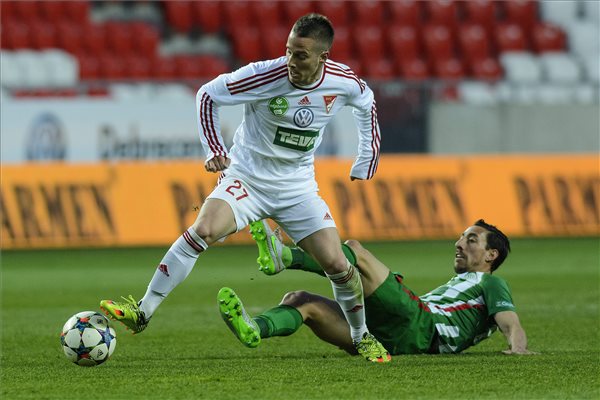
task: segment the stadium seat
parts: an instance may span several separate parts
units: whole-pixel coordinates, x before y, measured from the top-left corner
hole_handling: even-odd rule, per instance
[[[600,44],[598,39],[600,36],[600,29],[598,24],[585,21],[581,21],[578,23],[568,27],[568,39],[570,52],[573,52],[581,57],[595,56],[600,58]]]
[[[448,59],[453,57],[454,53],[453,43],[450,29],[444,25],[427,24],[423,30],[423,39],[426,52],[429,58],[442,59]]]
[[[394,78],[396,74],[395,75],[394,65],[389,60],[382,58],[378,59],[372,58],[363,62],[363,69],[365,74],[367,78],[371,79],[382,80],[389,80]]]
[[[318,1],[316,4],[318,12],[328,17],[332,23],[336,32],[337,37],[337,29],[348,26],[350,21],[348,7],[346,3],[342,1],[336,0],[326,0],[324,1]]]
[[[159,33],[152,25],[142,22],[133,22],[129,24],[131,35],[133,39],[133,48],[136,53],[151,58],[157,54],[159,42]]]
[[[66,12],[66,1],[41,1],[38,3],[39,11],[39,15],[49,22],[55,22],[65,18]]]
[[[164,80],[170,80],[178,78],[177,67],[176,60],[172,57],[156,57],[153,61],[151,71],[153,77],[157,79]]]
[[[365,1],[355,1],[347,3],[351,10],[353,18],[353,24],[364,26],[373,26],[382,27],[384,19],[382,2],[376,0],[369,0]]]
[[[99,74],[102,79],[115,80],[126,79],[126,66],[124,61],[121,57],[117,57],[110,54],[106,54],[99,57]]]
[[[95,56],[84,54],[80,54],[77,56],[79,67],[79,80],[95,80],[100,78],[100,64],[99,59]]]
[[[106,22],[105,24],[107,47],[109,51],[119,56],[125,56],[132,53],[134,47],[133,43],[134,37],[130,28],[130,24],[119,22]]]
[[[2,47],[4,48],[16,50],[19,49],[28,48],[32,46],[30,39],[30,31],[27,25],[22,23],[15,22],[11,22],[4,25],[2,25]]]
[[[493,105],[497,104],[499,99],[496,93],[494,86],[484,82],[468,81],[464,81],[459,83],[457,88],[458,90],[459,97],[464,103],[472,105],[481,106]]]
[[[423,17],[422,2],[418,0],[398,0],[387,3],[390,16],[391,23],[395,25],[399,25],[403,26],[407,25],[417,27],[422,23]]]
[[[224,22],[222,7],[222,1],[203,1],[201,2],[192,2],[192,15],[193,25],[198,26],[203,33],[217,33],[222,29]]]
[[[464,66],[461,60],[457,58],[453,57],[451,58],[443,58],[434,60],[433,67],[435,76],[440,79],[453,80],[457,80],[462,79],[466,76]]]
[[[451,0],[431,0],[424,2],[426,16],[428,23],[442,25],[444,25],[451,29],[455,29],[458,20],[457,5],[455,1]]]
[[[43,88],[51,86],[50,75],[41,58],[40,52],[28,50],[21,50],[14,53],[14,57],[13,59],[21,70],[23,78],[22,85],[23,88]]]
[[[163,3],[165,8],[165,18],[169,26],[177,32],[182,33],[186,33],[190,31],[193,24],[191,3],[188,1],[167,1]]]
[[[254,20],[260,28],[264,28],[277,27],[281,25],[282,18],[281,3],[277,1],[260,0],[262,1],[255,1],[249,2],[251,10]],[[288,34],[291,27],[286,27]]]
[[[467,23],[465,24],[461,24],[458,30],[458,40],[462,54],[469,62],[475,59],[482,59],[491,56],[491,46],[487,31],[483,25],[475,23]]]
[[[58,47],[58,43],[56,29],[54,24],[36,21],[30,25],[30,39],[31,47],[35,49],[39,49],[54,48]]]
[[[184,55],[177,55],[175,59],[177,75],[179,79],[185,79],[196,80],[202,77],[203,73],[202,65],[198,62],[196,56]]]
[[[262,59],[263,49],[263,43],[257,28],[245,26],[237,26],[230,30],[234,53],[237,58],[244,64]]]
[[[410,81],[420,81],[429,79],[431,77],[427,63],[423,59],[417,58],[411,59],[401,59],[399,62],[398,68],[400,72],[403,79]]]
[[[17,18],[13,1],[2,1],[0,4],[0,24],[4,27],[8,23],[16,20]]]
[[[499,52],[516,51],[524,51],[528,49],[526,38],[521,26],[515,23],[501,23],[496,26],[495,39],[497,48]]]
[[[40,15],[39,3],[35,1],[14,1],[13,3],[15,17],[24,23],[30,25],[30,21],[37,20],[43,17],[43,15]]]
[[[384,36],[382,28],[374,25],[375,26],[356,26],[353,32],[354,42],[357,48],[358,54],[362,61],[366,61],[371,58],[374,59],[380,59],[385,57],[386,50],[384,44]]]
[[[582,77],[581,70],[579,66],[569,54],[565,53],[546,53],[539,57],[540,64],[547,80],[552,83],[571,85],[579,83]]]
[[[493,0],[467,0],[463,4],[466,21],[481,25],[487,29],[493,28],[497,20],[497,13],[496,2]]]
[[[294,1],[284,1],[282,2],[284,21],[285,25],[291,27],[294,22],[300,17],[311,12],[315,12],[316,8],[312,1],[304,0],[296,0]]]
[[[281,25],[270,25],[268,26],[262,26],[260,30],[261,37],[270,39],[263,41],[263,49],[261,58],[274,59],[286,55],[286,45],[289,29]]]
[[[91,24],[83,27],[82,32],[83,42],[83,46],[85,51],[90,54],[97,55],[101,55],[107,52],[107,43],[106,39],[107,35],[104,25]]]
[[[67,18],[79,24],[87,24],[90,20],[90,12],[91,2],[87,1],[66,1],[64,5],[65,10]]]
[[[418,33],[417,29],[409,25],[402,26],[398,25],[391,25],[387,31],[387,38],[390,51],[394,58],[398,59],[402,58],[411,59],[420,57],[422,54],[419,42]]]
[[[542,1],[540,4],[540,12],[541,16],[544,21],[553,23],[563,27],[567,27],[576,23],[577,23],[578,3],[573,1]]]
[[[524,33],[528,35],[530,30],[537,21],[538,23],[538,15],[537,1],[533,0],[513,0],[509,1],[503,1],[499,3],[504,8],[506,19],[510,22],[515,23],[520,26]]]
[[[66,88],[76,86],[79,78],[79,66],[77,60],[71,55],[61,50],[53,49],[40,52],[40,64],[46,71],[48,75],[48,81],[47,86],[57,88]]]
[[[583,58],[583,67],[585,74],[586,79],[596,85],[600,84],[600,57],[592,55]]]
[[[152,59],[147,57],[131,54],[124,57],[125,65],[125,71],[124,73],[127,78],[140,81],[149,80],[152,76]]]
[[[13,88],[18,88],[23,86],[25,78],[22,70],[15,59],[15,52],[4,50],[0,51],[0,69],[2,72],[2,87]]]
[[[478,80],[493,81],[498,81],[503,78],[503,73],[502,68],[499,63],[494,57],[489,57],[485,58],[476,59],[472,60],[470,64],[470,71],[471,77]]]
[[[566,50],[566,37],[564,32],[556,25],[545,23],[537,23],[532,30],[532,41],[533,49],[538,53],[562,51]]]
[[[230,32],[233,29],[245,28],[250,26],[254,26],[253,20],[253,16],[251,13],[249,2],[237,0],[224,2],[222,3],[223,10],[224,22]]]
[[[197,62],[202,66],[202,74],[199,78],[212,79],[216,77],[221,74],[230,72],[231,68],[229,64],[226,60],[222,58],[217,56],[207,55],[202,55],[197,58]]]
[[[345,27],[340,27],[335,29],[335,39],[331,51],[331,57],[333,60],[343,62],[342,60],[346,60],[352,58],[352,52],[353,44],[350,33],[349,29]]]
[[[500,62],[505,73],[506,79],[510,82],[518,84],[523,84],[527,85],[540,83],[541,79],[541,68],[536,57],[527,52],[507,52],[500,55]]]
[[[575,88],[567,86],[561,85],[547,84],[543,84],[537,87],[536,99],[539,103],[544,104],[572,104],[575,99]]]
[[[67,21],[64,21],[56,25],[56,39],[58,47],[72,54],[76,55],[81,54],[84,50],[82,30],[80,26]]]

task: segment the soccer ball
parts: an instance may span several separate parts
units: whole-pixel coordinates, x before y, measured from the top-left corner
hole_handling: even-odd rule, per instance
[[[94,366],[104,363],[112,354],[116,346],[116,334],[113,328],[110,327],[108,319],[100,313],[92,311],[85,311],[76,314],[67,320],[62,330],[60,337],[61,344],[64,352],[67,358],[74,363],[81,366]]]

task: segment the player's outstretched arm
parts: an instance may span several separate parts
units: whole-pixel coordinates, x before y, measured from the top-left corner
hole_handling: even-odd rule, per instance
[[[524,330],[521,325],[517,314],[513,311],[502,311],[495,314],[495,320],[499,328],[503,333],[507,339],[509,345],[509,349],[503,351],[504,354],[517,354],[524,355],[539,354],[527,349],[527,338]]]

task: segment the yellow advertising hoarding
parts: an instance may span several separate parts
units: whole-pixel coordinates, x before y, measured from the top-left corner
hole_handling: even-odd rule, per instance
[[[386,155],[381,158],[375,180],[350,182],[349,175],[351,160],[319,159],[315,165],[321,196],[327,201],[343,238],[370,240],[453,238],[479,217],[497,225],[511,236],[588,236],[600,234],[600,166],[598,155],[497,156],[451,157]],[[2,249],[52,247],[170,245],[194,220],[199,207],[216,183],[217,175],[205,172],[201,162],[144,162],[90,165],[54,164],[3,165],[0,198]],[[251,241],[248,232],[242,232],[229,237],[225,243],[242,243]]]

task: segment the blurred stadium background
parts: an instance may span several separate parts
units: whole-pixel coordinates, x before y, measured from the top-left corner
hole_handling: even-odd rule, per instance
[[[600,227],[598,174],[600,66],[599,1],[398,0],[386,1],[1,1],[1,92],[3,248],[135,245],[167,245],[193,221],[198,206],[214,184],[214,177],[204,173],[195,117],[195,93],[202,83],[251,61],[282,56],[290,26],[298,16],[315,11],[328,15],[337,30],[331,58],[349,65],[377,94],[383,155],[375,185],[347,185],[346,170],[358,144],[350,111],[341,112],[328,129],[316,168],[323,196],[332,204],[344,237],[387,239],[452,237],[474,218],[487,217],[515,236],[597,235]],[[241,107],[225,107],[221,113],[222,132],[228,144],[241,118]],[[157,233],[148,220],[161,221],[165,228]]]

